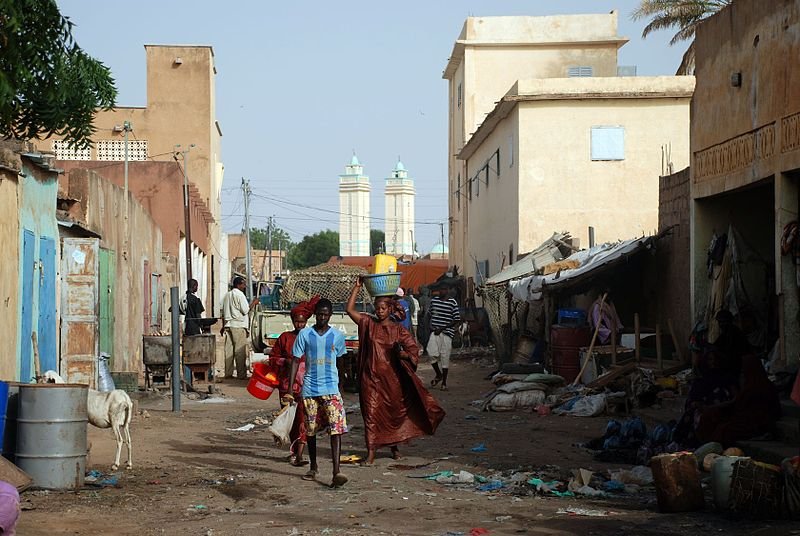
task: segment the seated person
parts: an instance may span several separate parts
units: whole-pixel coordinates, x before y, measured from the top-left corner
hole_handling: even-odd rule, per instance
[[[697,438],[703,442],[715,441],[720,443],[727,448],[737,441],[749,439],[770,432],[781,413],[780,402],[776,388],[769,379],[759,359],[753,355],[745,355],[741,362],[741,387],[733,400],[710,407],[702,411],[697,427]]]

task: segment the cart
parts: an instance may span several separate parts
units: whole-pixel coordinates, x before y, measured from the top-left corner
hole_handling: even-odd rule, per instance
[[[169,377],[172,366],[172,336],[143,336],[143,360],[145,368],[145,389],[156,388],[156,384],[161,387],[165,387],[169,386]]]

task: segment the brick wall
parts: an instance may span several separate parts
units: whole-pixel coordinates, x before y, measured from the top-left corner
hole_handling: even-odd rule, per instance
[[[689,214],[690,192],[690,170],[687,168],[671,175],[660,177],[659,188],[659,200],[658,229],[660,233],[671,228],[670,233],[658,242],[657,258],[658,272],[658,295],[659,321],[666,331],[667,320],[672,319],[678,341],[682,345],[685,358],[687,354],[685,344],[693,326],[690,302],[690,227]]]

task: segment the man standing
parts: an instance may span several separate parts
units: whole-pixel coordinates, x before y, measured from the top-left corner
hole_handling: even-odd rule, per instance
[[[438,288],[430,302],[430,328],[431,332],[427,347],[427,351],[432,360],[432,366],[437,376],[431,382],[432,387],[441,383],[441,390],[447,390],[447,382],[450,356],[454,334],[454,328],[460,321],[460,313],[458,304],[455,299],[448,297],[448,290],[444,288]]]
[[[415,339],[419,342],[419,340],[417,337],[417,329],[420,304],[413,294],[413,288],[408,288],[406,292],[406,296],[409,303],[409,307],[411,314],[411,332]]]
[[[343,400],[339,391],[339,376],[336,363],[338,358],[346,353],[344,334],[328,325],[333,307],[330,301],[323,298],[318,301],[315,308],[316,322],[313,326],[301,330],[296,339],[292,350],[293,360],[289,377],[292,382],[296,377],[301,358],[305,356],[306,368],[301,392],[305,411],[307,444],[310,461],[310,470],[303,476],[303,480],[315,480],[318,470],[316,436],[317,432],[329,428],[333,471],[331,487],[339,487],[345,484],[348,479],[340,470],[341,437],[347,430]],[[284,399],[294,401],[293,384]]]
[[[221,334],[226,335],[225,346],[225,373],[224,378],[228,379],[233,378],[234,370],[234,361],[238,379],[247,379],[246,359],[248,354],[249,336],[249,314],[250,306],[244,293],[247,286],[244,277],[236,276],[233,281],[233,288],[224,296],[222,304],[223,324]]]
[[[410,305],[408,301],[404,297],[404,292],[402,288],[398,288],[394,297],[397,302],[403,309],[405,316],[402,320],[392,315],[392,320],[402,325],[402,327],[409,331],[411,330],[411,318]]]
[[[187,291],[184,301],[181,305],[182,312],[185,316],[184,334],[188,336],[201,334],[202,330],[198,321],[202,316],[204,309],[202,302],[196,295],[199,286],[198,281],[194,279],[189,279]]]

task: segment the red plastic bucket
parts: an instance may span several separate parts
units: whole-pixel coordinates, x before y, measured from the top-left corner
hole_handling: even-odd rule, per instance
[[[277,376],[268,364],[262,363],[253,364],[253,373],[247,387],[247,391],[256,398],[261,400],[265,400],[269,398],[274,390],[279,384]]]

